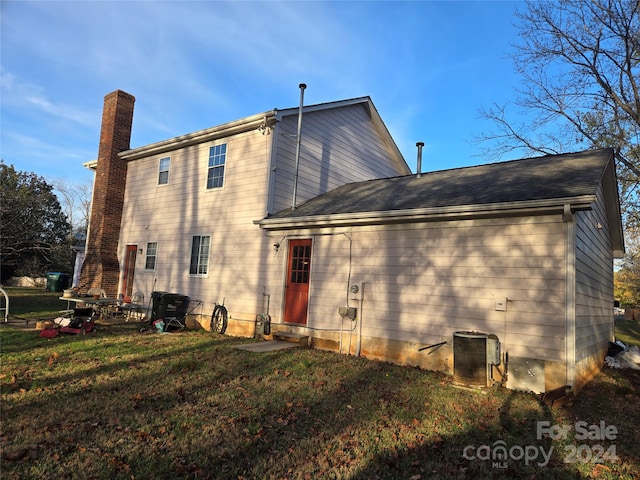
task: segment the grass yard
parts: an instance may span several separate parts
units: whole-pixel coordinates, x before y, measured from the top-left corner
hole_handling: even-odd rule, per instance
[[[62,292],[49,292],[42,289],[25,287],[4,287],[10,299],[10,315],[14,317],[34,320],[55,318],[61,309],[66,308],[66,304],[58,299],[62,296]]]
[[[529,479],[640,478],[640,454],[636,443],[640,436],[640,371],[604,369],[582,392],[571,406],[549,409],[535,395],[496,388],[481,392],[453,388],[450,377],[443,374],[310,349],[296,349],[256,354],[234,348],[251,340],[193,331],[170,334],[140,334],[135,323],[101,326],[97,334],[41,339],[35,331],[2,325],[0,329],[1,352],[0,356],[2,479],[321,479],[409,479],[524,478]],[[9,290],[16,308],[11,311],[20,317],[43,318],[61,306],[56,294]],[[617,325],[628,344],[640,344],[638,323],[624,322]],[[565,438],[558,438],[560,428],[572,426]],[[45,296],[38,308],[30,296]]]

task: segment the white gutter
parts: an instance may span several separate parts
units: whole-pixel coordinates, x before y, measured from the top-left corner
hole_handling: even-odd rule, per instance
[[[310,227],[346,226],[408,222],[447,220],[478,217],[490,215],[541,214],[551,212],[562,212],[565,205],[570,205],[571,211],[588,210],[597,199],[596,195],[586,195],[582,196],[566,198],[502,203],[466,205],[459,206],[437,207],[384,211],[361,212],[340,214],[315,215],[295,217],[255,219],[253,223],[266,230],[273,230],[292,229]]]
[[[97,159],[82,163],[82,166],[86,168],[95,172],[97,167],[98,161]]]
[[[128,150],[120,153],[119,157],[125,160],[129,161],[174,150],[220,138],[224,138],[235,134],[242,133],[262,128],[270,127],[275,119],[275,110],[268,112],[255,115],[214,127],[155,143],[134,149]]]

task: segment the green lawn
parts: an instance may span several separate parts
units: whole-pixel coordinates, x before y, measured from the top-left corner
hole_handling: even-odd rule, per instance
[[[620,340],[628,346],[640,346],[640,322],[636,321],[622,319],[618,319],[614,322],[616,326],[615,331],[616,340]]]
[[[320,479],[536,478],[639,478],[640,468],[637,440],[640,436],[640,374],[636,371],[606,369],[580,393],[572,406],[551,409],[541,404],[536,395],[496,388],[481,392],[455,389],[448,375],[310,349],[252,353],[234,348],[250,340],[192,331],[173,334],[141,334],[134,323],[100,327],[98,334],[41,339],[36,332],[0,326],[0,357],[2,477],[22,479],[96,478],[101,479],[219,479]],[[575,438],[577,421],[593,434],[601,425],[616,427],[618,434],[603,439]],[[537,433],[547,425],[550,429],[571,426],[573,430],[562,440]],[[640,344],[637,325],[619,324],[628,342]],[[506,445],[507,459],[491,460]]]
[[[62,292],[48,292],[43,289],[38,288],[20,287],[3,287],[9,296],[10,306],[10,315],[14,317],[34,319],[44,319],[55,318],[59,311],[66,308],[66,303],[58,299],[62,296]]]

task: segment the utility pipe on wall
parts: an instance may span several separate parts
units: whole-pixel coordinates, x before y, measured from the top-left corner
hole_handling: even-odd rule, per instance
[[[303,83],[299,84],[300,92],[300,102],[298,118],[297,135],[296,147],[295,162],[295,170],[293,190],[293,194],[291,210],[295,210],[296,206],[296,203],[299,166],[300,152],[301,139],[302,117],[303,112],[304,92],[306,88],[306,84]]]

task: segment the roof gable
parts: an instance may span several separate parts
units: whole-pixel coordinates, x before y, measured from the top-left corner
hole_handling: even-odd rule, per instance
[[[128,161],[168,152],[196,144],[212,141],[232,135],[253,130],[263,130],[270,127],[285,116],[298,115],[299,107],[283,109],[275,109],[205,129],[124,151],[119,154],[121,158]],[[325,111],[357,105],[363,105],[366,109],[373,124],[386,147],[389,155],[401,170],[405,170],[409,173],[410,169],[370,98],[366,96],[343,100],[303,106],[303,114],[319,111]]]

